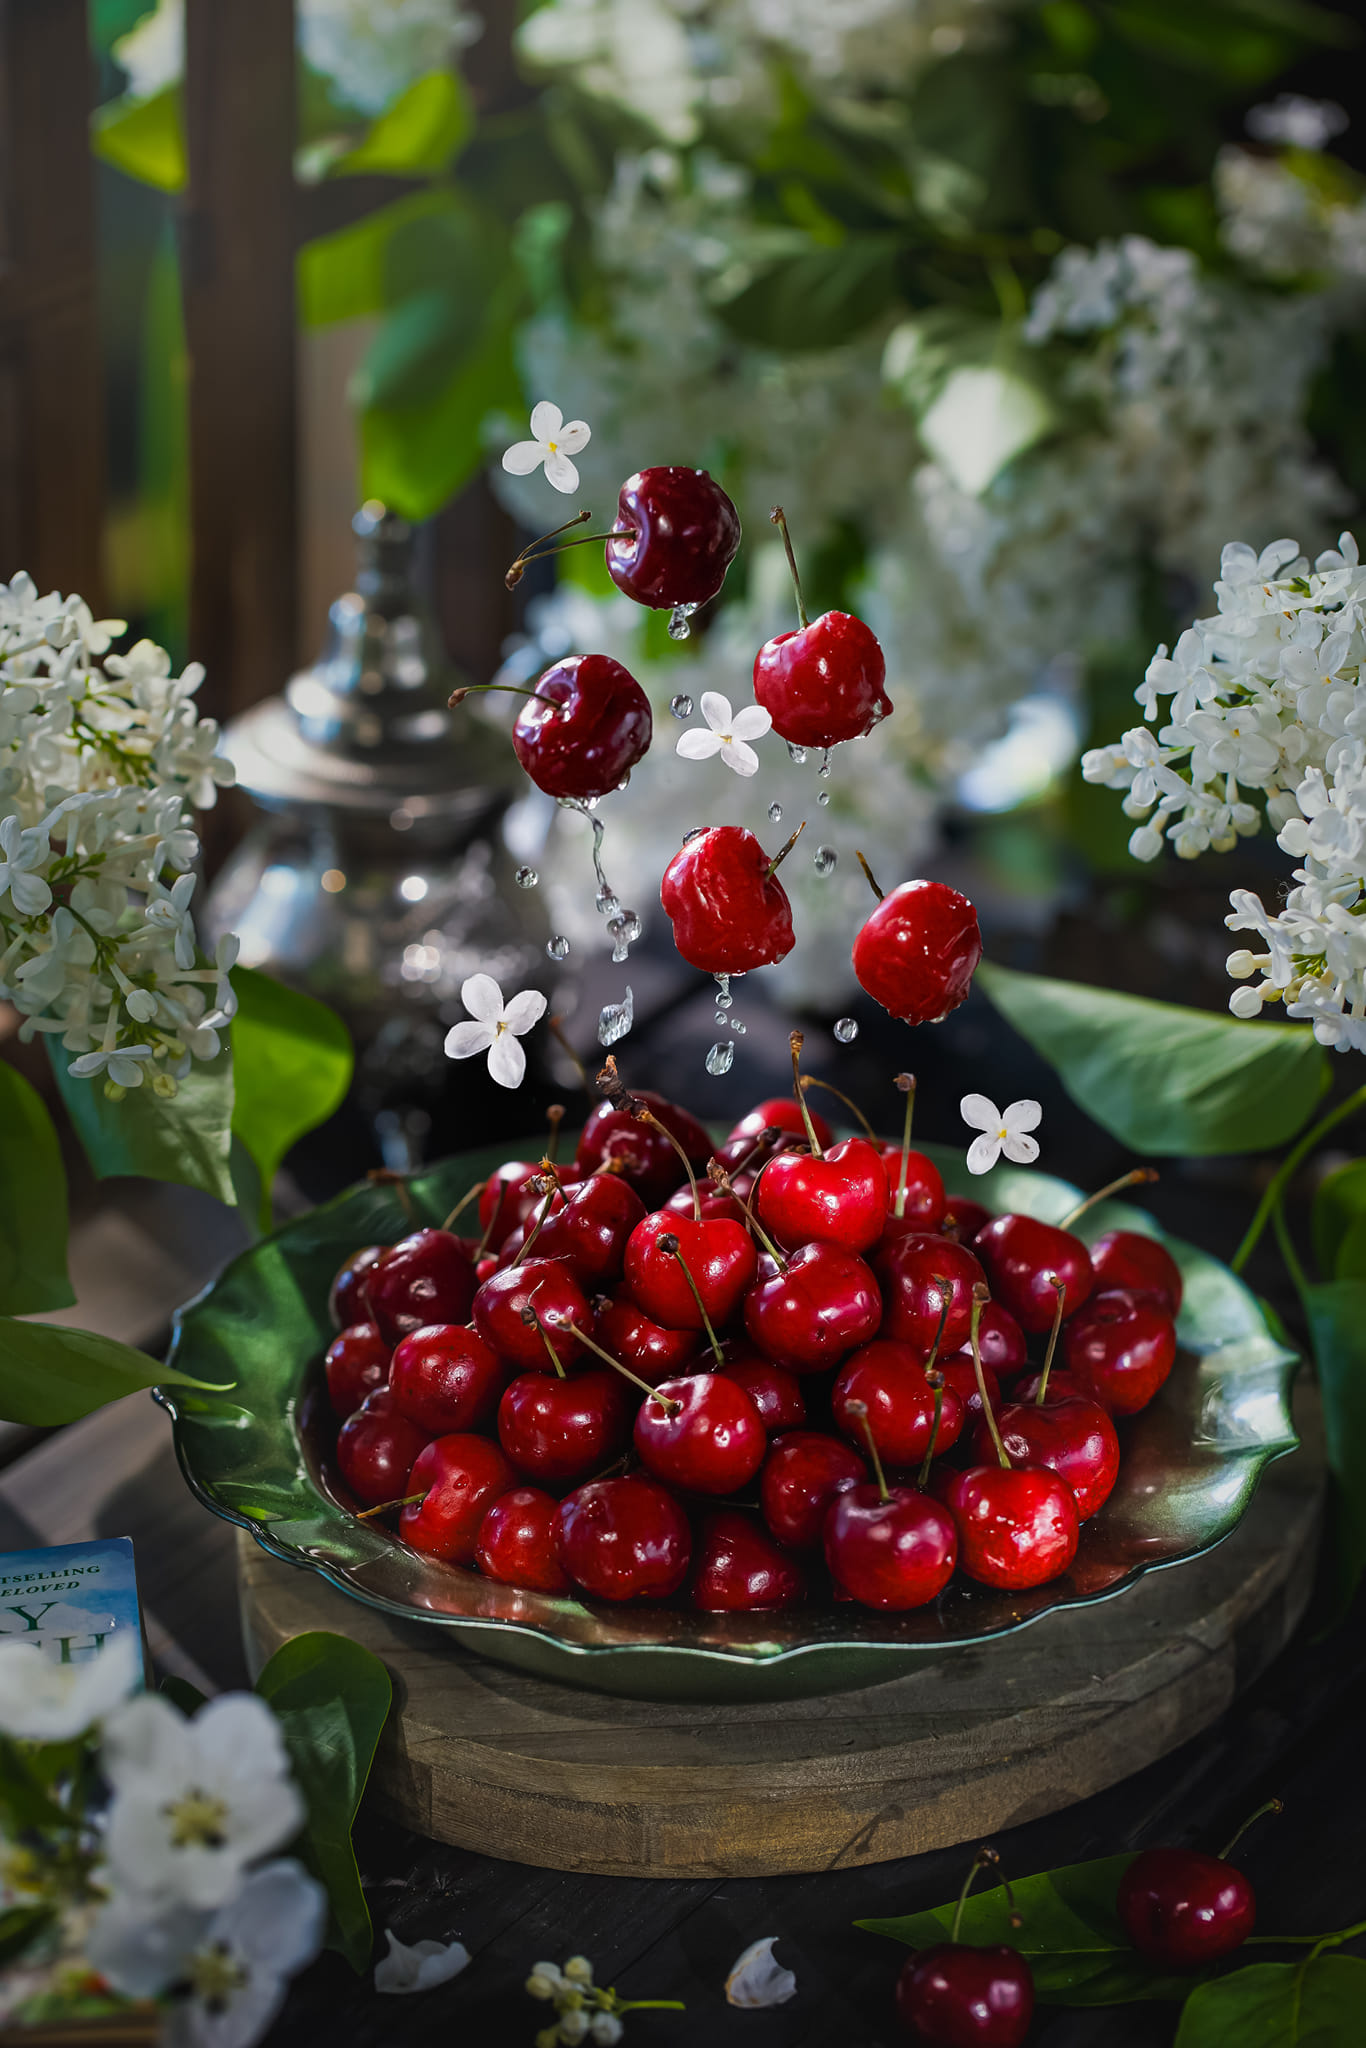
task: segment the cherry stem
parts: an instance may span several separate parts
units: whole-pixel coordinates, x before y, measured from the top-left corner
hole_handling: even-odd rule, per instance
[[[787,1260],[760,1224],[750,1202],[737,1191],[730,1175],[715,1161],[709,1170],[709,1178],[719,1191],[734,1200],[741,1208],[753,1233],[758,1239],[765,1251],[784,1272],[787,1268]]]
[[[563,1380],[566,1376],[565,1369],[554,1348],[543,1323],[533,1304],[529,1302],[522,1312],[522,1322],[535,1325],[555,1374]]]
[[[757,1159],[766,1153],[774,1140],[786,1135],[780,1126],[765,1126],[751,1152],[733,1167],[720,1169],[731,1179],[747,1172]],[[710,1178],[712,1163],[720,1167],[720,1162],[714,1159],[709,1163],[708,1172]],[[726,1190],[734,1194],[733,1187]]]
[[[1002,1469],[1013,1470],[1012,1462],[1005,1449],[987,1392],[981,1357],[979,1332],[982,1310],[990,1296],[985,1286],[978,1282],[973,1291],[970,1338],[976,1382],[989,1432]]]
[[[427,1497],[427,1491],[423,1493],[412,1495],[382,1503],[357,1511],[355,1519],[364,1520],[412,1505],[421,1505]]]
[[[800,1055],[805,1035],[797,1029],[790,1033],[790,1048],[794,1079],[794,1092],[802,1117],[811,1153],[814,1158],[820,1159],[824,1157],[813,1123],[803,1089],[803,1082],[800,1070]]]
[[[657,1389],[610,1354],[593,1338],[567,1319],[556,1318],[557,1326],[576,1336],[584,1346],[653,1399],[671,1415],[680,1412],[682,1403],[660,1394]]]
[[[685,1150],[674,1134],[666,1126],[645,1104],[637,1102],[631,1112],[635,1120],[645,1123],[662,1134],[675,1151],[683,1165],[692,1197],[695,1221],[701,1222],[702,1218],[698,1185],[692,1164]]]
[[[894,1213],[899,1220],[904,1218],[911,1132],[915,1105],[917,1083],[915,1077],[908,1073],[901,1073],[894,1077],[894,1084],[906,1096],[899,1181],[895,1202]]]
[[[766,879],[771,879],[780,865],[792,850],[805,827],[806,820],[803,820],[774,857],[770,860],[766,874]]]
[[[1283,1802],[1277,1798],[1272,1798],[1257,1809],[1242,1823],[1228,1843],[1219,1853],[1219,1860],[1224,1861],[1228,1859],[1236,1845],[1257,1820],[1269,1814],[1279,1814],[1283,1812]]]
[[[546,1110],[546,1119],[550,1127],[550,1133],[546,1154],[547,1164],[554,1165],[556,1161],[562,1125],[566,1114],[565,1106],[554,1102]]]
[[[775,506],[770,513],[770,521],[778,527],[781,535],[793,584],[800,627],[805,630],[809,624],[809,619],[787,522],[782,506]]]
[[[851,1400],[846,1405],[846,1412],[854,1418],[863,1436],[867,1451],[874,1470],[881,1500],[886,1503],[890,1498],[890,1491],[887,1485],[884,1469],[873,1434],[866,1404],[857,1400]]]
[[[935,1403],[932,1428],[927,1449],[918,1474],[917,1485],[922,1492],[927,1484],[936,1450],[942,1415],[944,1381],[941,1373],[933,1372],[927,1366],[926,1376],[935,1391]]]
[[[592,1093],[592,1084],[586,1067],[565,1034],[562,1018],[553,1014],[547,1021],[547,1027],[574,1067],[581,1087],[585,1093]]]
[[[1036,1398],[1036,1406],[1041,1408],[1044,1404],[1048,1382],[1051,1371],[1063,1317],[1066,1292],[1065,1282],[1055,1275],[1047,1275],[1048,1279],[1055,1290],[1056,1300],[1053,1320]]]
[[[442,1231],[447,1231],[468,1205],[483,1193],[488,1184],[485,1180],[473,1185],[461,1198],[439,1226]]]
[[[942,1276],[934,1275],[933,1279],[943,1292],[941,1311],[935,1337],[923,1370],[928,1375],[936,1366],[951,1300],[952,1283]]]
[[[804,1091],[814,1087],[822,1089],[842,1102],[862,1127],[868,1137],[875,1145],[878,1141],[876,1134],[865,1114],[847,1094],[828,1082],[813,1076],[803,1076],[800,1085]]]
[[[482,684],[466,684],[452,691],[447,700],[447,708],[458,708],[470,694],[477,692],[494,692],[518,695],[548,705],[554,712],[563,717],[569,716],[569,705],[556,705],[553,699],[542,696],[538,690],[491,682]]]
[[[561,1190],[558,1178],[552,1174],[550,1187],[547,1191],[538,1216],[532,1230],[526,1237],[516,1259],[510,1263],[514,1265],[520,1264],[529,1254],[546,1221],[554,1198]]]
[[[388,1168],[382,1167],[368,1170],[367,1178],[374,1186],[391,1187],[395,1192],[409,1226],[416,1228],[420,1222],[407,1177]]]
[[[1091,1208],[1129,1186],[1158,1182],[1160,1175],[1154,1167],[1139,1167],[1131,1170],[1088,1197],[1067,1214],[1058,1227],[1066,1230],[1070,1228]]]
[[[994,1864],[999,1868],[1000,1860],[996,1850],[984,1844],[978,1850],[966,1877],[957,1902],[950,1934],[950,1941],[953,1945],[958,1943],[962,1920],[970,1890],[980,1869]]]
[[[682,1253],[677,1237],[671,1232],[665,1232],[657,1240],[658,1247],[674,1259],[682,1271],[699,1313],[714,1358],[719,1369],[724,1369],[724,1357],[712,1323],[702,1299],[701,1293]],[[696,1185],[694,1181],[693,1189],[696,1200]]]
[[[513,590],[521,580],[527,565],[573,546],[616,537],[635,537],[636,530],[628,528],[612,529],[608,534],[580,535],[555,547],[547,547],[547,543],[591,519],[592,513],[585,508],[558,527],[528,544],[513,561],[505,574],[505,587]]]
[[[873,875],[870,867],[862,852],[856,850],[856,857],[872,890],[879,900],[884,900],[884,892]]]
[[[475,1253],[475,1264],[486,1254],[493,1231],[500,1215],[506,1184],[502,1176],[492,1176],[485,1186],[491,1186],[495,1191],[495,1200]]]

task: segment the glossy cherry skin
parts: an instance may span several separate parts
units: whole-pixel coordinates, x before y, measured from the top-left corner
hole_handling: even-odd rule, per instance
[[[569,1266],[564,1261],[542,1259],[534,1255],[520,1263],[497,1272],[480,1286],[474,1298],[472,1316],[474,1327],[485,1343],[507,1361],[528,1370],[553,1371],[542,1335],[534,1322],[523,1321],[523,1310],[533,1307],[561,1365],[567,1367],[583,1347],[566,1324],[587,1330],[592,1315],[585,1295]]]
[[[1077,1317],[1063,1330],[1063,1349],[1066,1367],[1111,1415],[1127,1416],[1138,1412],[1154,1397],[1169,1375],[1176,1356],[1176,1331],[1170,1316],[1150,1298],[1119,1289],[1110,1289],[1094,1294]]]
[[[991,1220],[993,1212],[984,1205],[968,1197],[954,1195],[947,1198],[944,1216],[939,1227],[947,1233],[954,1235],[958,1241],[970,1244],[979,1230]]]
[[[885,1464],[907,1466],[920,1463],[928,1450],[934,1430],[936,1399],[923,1368],[923,1354],[904,1344],[882,1338],[864,1346],[844,1361],[831,1392],[832,1417],[840,1431],[855,1443],[861,1443],[865,1418],[851,1412],[850,1404],[862,1404],[873,1440]],[[962,1433],[965,1418],[963,1405],[954,1387],[945,1380],[935,1454],[948,1450]]]
[[[863,1605],[881,1611],[900,1611],[922,1606],[939,1596],[953,1574],[959,1548],[953,1515],[913,1487],[891,1486],[885,1498],[877,1485],[863,1483],[839,1494],[828,1508],[824,1530],[824,1552],[830,1572],[842,1589]]]
[[[752,1512],[735,1508],[718,1508],[704,1514],[695,1543],[689,1595],[691,1606],[705,1612],[759,1612],[787,1607],[805,1597],[806,1579],[800,1563],[776,1543]]]
[[[727,1343],[725,1373],[749,1394],[769,1435],[801,1426],[806,1422],[806,1401],[797,1377],[741,1340]]]
[[[1089,1248],[1097,1289],[1125,1289],[1138,1294],[1153,1293],[1174,1319],[1179,1314],[1183,1297],[1183,1284],[1180,1270],[1170,1252],[1157,1240],[1137,1232],[1118,1230],[1105,1234]]]
[[[948,1943],[914,1953],[903,1966],[896,1988],[896,2005],[901,2022],[917,2041],[943,2048],[1018,2048],[1026,2039],[1034,2007],[1033,1978],[1025,1958],[1008,1946],[979,1947]]]
[[[1009,1469],[990,1463],[947,1475],[936,1489],[958,1523],[961,1567],[970,1578],[994,1587],[1022,1590],[1047,1582],[1067,1570],[1076,1553],[1079,1531],[1077,1505],[1070,1488],[1053,1472],[1041,1466],[1021,1465]]]
[[[1116,1901],[1119,1916],[1135,1948],[1152,1961],[1177,1969],[1208,1964],[1238,1948],[1253,1931],[1257,1919],[1254,1889],[1242,1873],[1221,1858],[1185,1848],[1156,1848],[1139,1853],[1121,1878]]]
[[[488,1245],[498,1250],[514,1230],[539,1213],[546,1197],[529,1184],[544,1177],[545,1169],[541,1162],[510,1161],[504,1163],[487,1181],[477,1204],[480,1232],[488,1232]],[[561,1164],[555,1170],[563,1189],[582,1178],[581,1170],[574,1164]]]
[[[913,1346],[926,1356],[938,1338],[943,1353],[964,1345],[970,1332],[974,1287],[984,1282],[983,1269],[973,1252],[938,1235],[927,1233],[902,1237],[881,1248],[874,1264],[881,1284],[884,1303],[882,1334]]]
[[[983,1414],[980,1390],[977,1383],[976,1370],[971,1350],[965,1349],[938,1361],[938,1368],[943,1377],[946,1391],[951,1388],[964,1408],[963,1433],[967,1433]],[[1000,1386],[996,1374],[984,1359],[982,1370],[988,1398],[995,1413],[1000,1404]]]
[[[912,1025],[941,1020],[966,999],[982,950],[975,908],[965,896],[941,883],[913,879],[884,896],[852,943],[852,962],[859,984],[894,1017]]]
[[[373,1308],[373,1317],[386,1341],[395,1344],[412,1330],[437,1323],[461,1324],[468,1319],[476,1285],[473,1262],[463,1240],[444,1230],[425,1227],[394,1245],[367,1277],[366,1294]]]
[[[396,1347],[390,1374],[390,1387],[396,1406],[431,1437],[471,1430],[492,1412],[504,1383],[503,1362],[473,1328],[456,1325],[437,1325],[413,1332]]]
[[[335,1414],[342,1420],[351,1415],[371,1392],[388,1383],[391,1354],[373,1323],[360,1322],[342,1330],[329,1347],[323,1360],[330,1403]]]
[[[718,594],[741,539],[741,523],[734,504],[707,471],[678,466],[657,466],[632,475],[621,487],[614,526],[630,532],[607,540],[605,550],[607,570],[619,589],[639,603],[657,609],[683,604],[699,606]]]
[[[576,1164],[586,1174],[608,1164],[639,1194],[648,1209],[656,1208],[686,1179],[677,1155],[665,1136],[634,1117],[629,1109],[604,1100],[589,1114],[576,1150]],[[681,1145],[694,1169],[704,1166],[713,1149],[708,1131],[687,1111],[651,1090],[632,1090],[632,1100],[646,1106]]]
[[[475,1558],[481,1572],[493,1580],[530,1590],[558,1593],[570,1591],[570,1581],[561,1564],[555,1538],[558,1502],[549,1494],[536,1487],[523,1486],[501,1495],[488,1509],[477,1531]]]
[[[797,630],[780,634],[763,645],[755,658],[753,677],[756,701],[771,713],[774,733],[793,744],[808,747],[827,747],[865,735],[894,709],[885,691],[885,658],[877,638],[863,621],[843,611],[829,611]]]
[[[595,1304],[593,1335],[604,1350],[653,1385],[686,1369],[697,1356],[702,1344],[700,1330],[677,1330],[660,1325],[645,1314],[627,1288],[620,1287],[613,1298],[601,1297]]]
[[[679,1589],[686,1577],[691,1553],[691,1530],[686,1514],[668,1490],[647,1476],[634,1474],[587,1483],[565,1498],[557,1513],[557,1546],[560,1559],[572,1580],[593,1598],[617,1602],[638,1599],[666,1599]]]
[[[604,1364],[563,1379],[545,1372],[527,1372],[507,1384],[498,1407],[497,1426],[500,1445],[513,1464],[538,1482],[551,1486],[575,1485],[611,1463],[628,1443],[635,1393],[621,1375]]]
[[[878,1147],[865,1138],[850,1138],[834,1145],[820,1157],[795,1151],[781,1153],[766,1164],[757,1183],[757,1214],[760,1222],[785,1250],[814,1240],[841,1245],[858,1254],[878,1243],[883,1233],[888,1208],[887,1175]]]
[[[845,1442],[825,1432],[798,1429],[786,1433],[771,1443],[760,1474],[760,1503],[764,1519],[777,1541],[797,1551],[814,1550],[822,1544],[826,1513],[837,1496],[867,1480],[867,1466]]]
[[[736,1193],[726,1194],[710,1184],[699,1184],[697,1205],[703,1218],[724,1217],[743,1226],[748,1225],[742,1202],[748,1200],[754,1185],[754,1176],[742,1173],[732,1184]],[[665,1212],[693,1219],[695,1211],[692,1189],[685,1185],[674,1192],[663,1205]]]
[[[798,1374],[822,1370],[877,1333],[883,1304],[871,1271],[864,1262],[841,1246],[817,1242],[801,1246],[788,1261],[785,1270],[761,1273],[744,1297],[744,1323],[750,1339],[763,1352]]]
[[[740,1384],[721,1374],[699,1373],[662,1382],[655,1395],[644,1398],[635,1418],[634,1443],[643,1464],[660,1481],[690,1492],[721,1496],[739,1490],[758,1472],[767,1448],[767,1436],[753,1400]]]
[[[345,1260],[334,1278],[329,1296],[329,1314],[334,1325],[341,1330],[371,1319],[365,1295],[367,1284],[378,1262],[387,1255],[389,1247],[373,1244],[362,1247]]]
[[[750,1160],[756,1168],[775,1152],[795,1143],[805,1145],[806,1133],[801,1111],[794,1097],[767,1098],[734,1125],[716,1157],[730,1171]],[[819,1144],[824,1148],[834,1144],[834,1135],[827,1121],[807,1105]],[[766,1131],[779,1134],[768,1140],[763,1139]]]
[[[374,1506],[403,1497],[409,1490],[406,1483],[413,1463],[430,1440],[428,1435],[398,1411],[386,1386],[376,1389],[342,1425],[337,1440],[337,1464],[348,1487],[365,1506]]]
[[[424,1501],[401,1510],[399,1536],[413,1548],[452,1564],[468,1565],[474,1562],[479,1529],[492,1502],[519,1484],[516,1473],[498,1445],[484,1436],[456,1432],[431,1441],[413,1463],[405,1491],[412,1494],[426,1493]]]
[[[607,655],[570,655],[543,673],[534,686],[534,696],[523,701],[513,729],[513,746],[520,765],[539,789],[556,798],[593,799],[612,793],[648,750],[652,736],[652,715],[648,697],[623,665]]]
[[[706,974],[741,973],[784,959],[795,943],[790,902],[778,876],[770,871],[770,856],[754,835],[739,825],[710,826],[688,839],[666,868],[660,887],[660,902],[671,921],[676,949],[685,961]]]
[[[619,1175],[598,1173],[566,1189],[563,1201],[552,1208],[534,1244],[535,1256],[564,1258],[586,1289],[608,1284],[620,1277],[628,1238],[647,1213],[639,1195]]]
[[[1047,1466],[1066,1482],[1075,1496],[1079,1520],[1085,1520],[1098,1511],[1113,1490],[1119,1471],[1120,1447],[1112,1420],[1096,1402],[1078,1396],[1054,1401],[1008,1403],[995,1412],[998,1425],[1007,1453],[1016,1462]],[[975,1456],[985,1463],[995,1454],[985,1420],[978,1423],[973,1442]]]
[[[911,1230],[930,1231],[939,1229],[945,1214],[947,1199],[940,1171],[926,1155],[913,1149],[885,1143],[881,1148],[888,1188],[887,1231],[899,1236]],[[904,1168],[904,1198],[899,1216],[897,1210],[903,1187],[903,1164]]]
[[[1052,1280],[1064,1282],[1063,1318],[1072,1317],[1092,1292],[1094,1277],[1086,1247],[1071,1233],[1028,1216],[1009,1214],[995,1217],[977,1235],[972,1246],[985,1269],[992,1292],[1027,1333],[1038,1334],[1050,1331],[1056,1314],[1057,1292]]]
[[[723,1217],[695,1221],[664,1210],[645,1217],[634,1230],[625,1249],[625,1282],[647,1315],[672,1328],[702,1330],[703,1316],[678,1259],[683,1260],[714,1328],[730,1321],[757,1272],[757,1252],[745,1226]],[[677,1242],[678,1258],[664,1248],[666,1242]]]
[[[1045,1393],[1045,1406],[1073,1398],[1095,1399],[1088,1388],[1077,1376],[1055,1363],[1050,1372]],[[1018,1380],[1011,1391],[1015,1402],[1033,1403],[1036,1399],[1042,1379],[1042,1372],[1031,1372]]]

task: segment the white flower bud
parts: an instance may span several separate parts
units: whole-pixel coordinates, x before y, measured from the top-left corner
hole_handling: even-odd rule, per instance
[[[590,2023],[589,2014],[581,2008],[576,2008],[563,2013],[559,2023],[560,2040],[570,2047],[585,2040],[589,2033]]]
[[[1263,1000],[1260,988],[1244,986],[1235,991],[1229,999],[1229,1009],[1238,1018],[1249,1021],[1260,1014]]]
[[[624,2028],[622,2022],[616,2015],[604,2011],[597,2014],[591,2022],[590,2037],[599,2048],[612,2048],[624,2038]]]
[[[576,1955],[569,1958],[563,1966],[563,1976],[580,1985],[591,1985],[594,1980],[593,1967],[589,1959],[581,1955]]]
[[[1134,858],[1145,861],[1150,861],[1158,856],[1162,849],[1162,833],[1153,825],[1145,825],[1137,828],[1130,836],[1127,849]]]
[[[1258,970],[1259,958],[1246,948],[1240,948],[1229,954],[1226,961],[1226,971],[1233,979],[1245,980]]]

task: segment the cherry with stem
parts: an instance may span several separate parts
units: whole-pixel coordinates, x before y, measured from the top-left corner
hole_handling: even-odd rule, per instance
[[[800,1057],[805,1035],[799,1030],[793,1030],[790,1034],[790,1049],[794,1080],[794,1092],[802,1117],[812,1158],[822,1159],[824,1154],[817,1135],[804,1092],[802,1075],[800,1069]]]
[[[421,1505],[427,1499],[427,1491],[385,1502],[355,1511],[355,1520],[366,1520],[411,1505]]]
[[[488,1181],[480,1181],[473,1185],[460,1199],[444,1219],[439,1227],[442,1231],[449,1231],[452,1225],[470,1203],[482,1195],[488,1185]]]
[[[724,1355],[695,1279],[683,1255],[678,1238],[671,1231],[660,1235],[656,1241],[658,1248],[675,1261],[681,1271],[698,1310],[707,1339],[718,1369],[724,1370]],[[696,1182],[692,1181],[694,1200],[697,1205],[697,1221],[701,1220],[700,1204],[697,1199]]]
[[[782,506],[774,506],[770,513],[770,522],[778,527],[783,543],[793,585],[800,628],[804,631],[810,623],[787,521]]]
[[[635,1120],[649,1126],[660,1133],[668,1142],[682,1163],[692,1198],[695,1222],[702,1222],[702,1213],[698,1185],[692,1165],[687,1153],[676,1137],[658,1117],[642,1102],[637,1100],[632,1103],[631,1113]],[[673,1247],[677,1249],[677,1239]]]
[[[894,1213],[898,1219],[904,1218],[906,1197],[911,1133],[915,1106],[917,1085],[915,1076],[904,1072],[894,1076],[894,1085],[905,1097],[900,1174],[894,1206]]]
[[[1012,1462],[1004,1446],[987,1391],[983,1369],[980,1346],[980,1324],[982,1312],[990,1297],[987,1287],[979,1282],[973,1288],[970,1333],[970,1340],[975,1376],[984,1416],[1000,1466],[1005,1470],[1013,1470]]]
[[[1157,1182],[1160,1176],[1157,1170],[1151,1167],[1139,1167],[1130,1170],[1086,1198],[1065,1216],[1058,1227],[1069,1231],[1081,1217],[1093,1207],[1128,1187]]]
[[[1065,1282],[1056,1275],[1046,1275],[1056,1292],[1056,1307],[1036,1396],[1036,1404],[1039,1408],[1044,1405],[1050,1375],[1063,1319],[1066,1291]]]
[[[934,1391],[935,1404],[931,1431],[924,1458],[918,1472],[916,1484],[922,1492],[926,1488],[936,1450],[942,1416],[944,1379],[941,1373],[927,1366],[924,1375]]]
[[[516,557],[505,573],[505,586],[510,590],[516,588],[530,564],[571,547],[614,538],[636,538],[636,528],[615,528],[605,534],[582,534],[555,547],[547,547],[545,543],[557,540],[559,536],[591,520],[592,513],[584,508],[560,526],[531,542]]]
[[[661,1395],[658,1390],[615,1358],[590,1335],[566,1318],[554,1314],[552,1318],[556,1327],[576,1336],[582,1344],[629,1381],[672,1416],[680,1411],[681,1403],[667,1396]]]

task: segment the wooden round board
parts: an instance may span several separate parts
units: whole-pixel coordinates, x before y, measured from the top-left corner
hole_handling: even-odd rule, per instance
[[[976,1839],[1067,1806],[1143,1768],[1211,1723],[1284,1646],[1308,1603],[1320,1516],[1323,1461],[1317,1411],[1301,1401],[1302,1449],[1269,1467],[1243,1523],[1222,1545],[1194,1561],[1152,1573],[1123,1595],[1091,1607],[1055,1612],[1008,1638],[935,1656],[906,1677],[851,1693],[767,1704],[675,1706],[616,1698],[553,1684],[460,1649],[441,1627],[400,1621],[354,1600],[311,1573],[277,1561],[239,1533],[240,1587],[248,1656],[254,1670],[283,1642],[310,1629],[343,1632],[377,1652],[394,1676],[396,1705],[372,1773],[371,1794],[380,1810],[429,1837],[540,1867],[642,1877],[723,1877],[808,1872],[889,1860]]]

